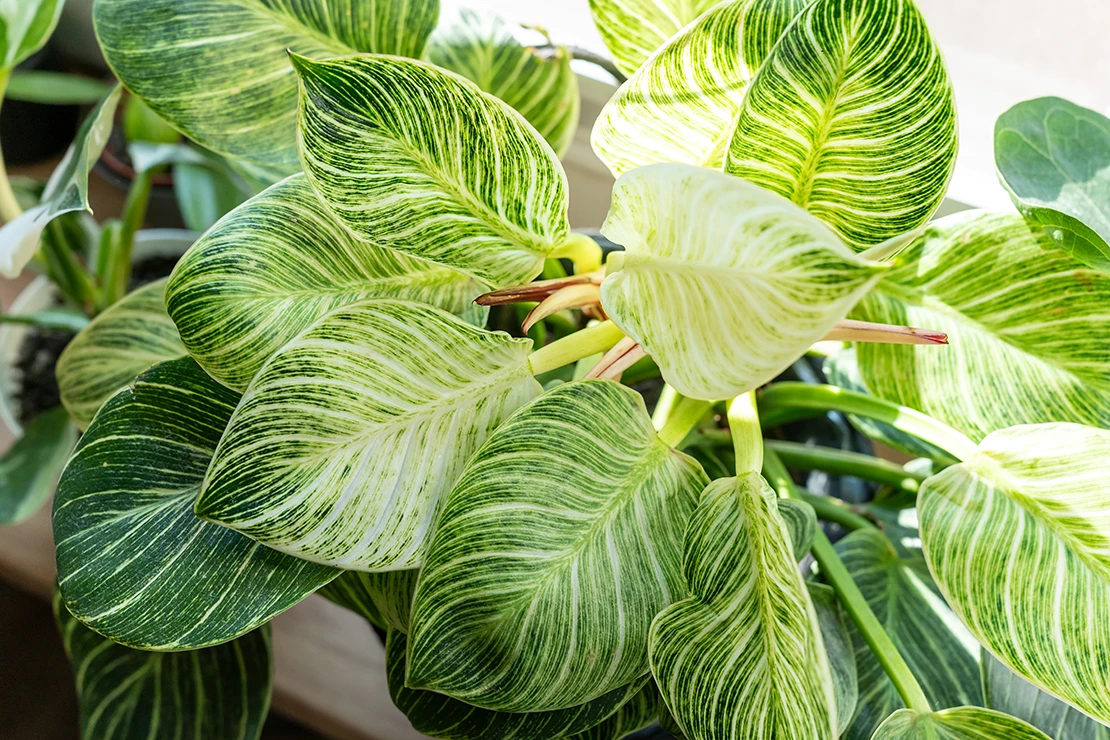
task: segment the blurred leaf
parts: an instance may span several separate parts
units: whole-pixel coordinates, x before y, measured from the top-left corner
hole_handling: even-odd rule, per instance
[[[100,100],[110,89],[111,85],[101,80],[78,75],[42,70],[16,70],[12,74],[4,95],[5,99],[56,105],[91,105]]]
[[[14,443],[0,460],[0,524],[14,524],[24,520],[36,512],[52,493],[56,482],[77,440],[77,432],[64,408],[58,407],[42,414],[26,425],[23,436]]]

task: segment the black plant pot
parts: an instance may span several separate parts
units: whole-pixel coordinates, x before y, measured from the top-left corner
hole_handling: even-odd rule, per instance
[[[73,138],[79,125],[80,113],[78,106],[49,105],[15,100],[5,100],[0,111],[0,143],[6,163],[10,166],[36,163],[61,154],[66,150]],[[34,54],[17,68],[22,70],[62,71],[57,58],[48,47]]]

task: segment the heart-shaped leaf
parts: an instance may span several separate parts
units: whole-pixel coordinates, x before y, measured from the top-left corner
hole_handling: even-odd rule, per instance
[[[705,7],[718,6],[672,38],[640,67],[605,106],[594,125],[591,140],[594,151],[616,176],[643,165],[675,162],[720,169],[724,161],[748,85],[790,21],[807,4],[806,0],[731,0],[725,3],[707,2]],[[623,33],[648,28],[637,21]],[[616,5],[618,0],[601,0],[606,5]],[[628,4],[651,3],[642,0]]]
[[[0,524],[16,524],[26,519],[39,510],[52,493],[58,478],[77,440],[77,431],[64,408],[58,407],[37,416],[25,427],[22,435],[0,458]]]
[[[207,376],[193,360],[186,358],[158,364],[108,400],[85,433],[62,476],[54,502],[53,521],[60,589],[67,608],[85,624],[116,642],[145,650],[187,650],[225,642],[252,630],[335,578],[338,571],[272,551],[233,531],[196,519],[192,507],[211,456],[239,397]]]
[[[183,357],[188,354],[165,308],[165,299],[167,280],[163,279],[137,289],[100,314],[68,344],[56,364],[56,373],[62,402],[80,428],[87,428],[104,402],[143,371],[160,362]]]
[[[190,352],[211,375],[230,387],[243,390],[265,361],[286,343],[333,308],[367,298],[396,297],[435,305],[477,323],[484,323],[488,310],[474,305],[472,300],[485,291],[483,285],[462,273],[355,238],[324,207],[302,175],[296,175],[259,194],[227,216],[188,251],[173,272],[167,292],[166,305]]]
[[[514,109],[466,80],[425,63],[390,57],[367,56],[320,62],[293,56],[302,81],[301,114],[302,160],[310,181],[339,219],[361,238],[457,269],[499,287],[526,283],[541,273],[543,260],[565,242],[569,234],[567,180],[554,151]]]
[[[775,493],[758,474],[748,473],[740,477],[715,480],[705,491],[686,531],[683,564],[689,597],[663,610],[653,622],[650,637],[651,667],[664,701],[690,740],[737,740],[755,737],[774,737],[783,740],[827,740],[838,737],[833,681],[816,613],[792,554],[787,530],[778,510]]]
[[[700,15],[718,4],[721,0],[590,0],[590,6],[595,23],[618,68],[629,76],[662,45]]]
[[[843,737],[855,714],[859,697],[857,665],[851,635],[834,589],[822,584],[810,582],[807,586],[817,617],[831,672],[838,725],[838,737]],[[779,500],[780,513],[786,508],[782,505],[790,500]]]
[[[407,301],[378,299],[354,303],[332,311],[278,351],[256,375],[230,421],[207,474],[195,509],[200,517],[230,527],[283,552],[352,570],[394,570],[419,566],[444,498],[456,481],[467,459],[508,415],[543,390],[532,376],[527,355],[532,342],[478,329],[441,310]]]
[[[608,380],[587,380],[560,385],[516,413],[497,430],[471,460],[447,500],[419,582],[414,605],[407,685],[442,692],[473,704],[508,712],[554,710],[583,704],[648,674],[647,633],[654,615],[684,594],[680,569],[682,534],[707,479],[696,461],[672,449],[657,436],[639,393]]]
[[[195,141],[219,153],[265,163],[296,163],[297,79],[288,57],[288,50],[318,59],[367,52],[419,57],[438,18],[439,0],[266,0],[222,0],[218,3],[186,4],[176,0],[97,0],[94,9],[95,28],[101,49],[117,77],[158,114]]]
[[[53,32],[64,8],[64,0],[3,0],[0,4],[0,72],[10,71],[45,44]]]
[[[1110,723],[1110,637],[1105,617],[1110,608],[1110,490],[1106,474],[1106,461],[1110,455],[1110,432],[1074,424],[1020,425],[988,435],[971,458],[926,480],[919,491],[918,504],[922,543],[930,568],[950,605],[981,644],[1020,675],[1100,721]]]
[[[874,395],[924,412],[979,440],[992,431],[1017,424],[1062,421],[1110,427],[1110,326],[1105,309],[1110,303],[1110,276],[1088,268],[1054,247],[1038,227],[1031,226],[1017,215],[976,211],[953,215],[931,224],[924,234],[894,259],[894,268],[853,312],[851,317],[875,322],[927,327],[948,333],[949,347],[866,344],[856,346],[861,378]]]
[[[360,614],[379,627],[407,634],[409,629],[412,601],[419,573],[416,569],[372,573],[348,571],[320,591],[331,600]]]
[[[729,149],[725,170],[773,190],[810,211],[858,249],[907,233],[927,221],[942,201],[956,160],[957,140],[954,96],[941,55],[912,0],[817,0],[808,6],[784,33],[748,88]]]
[[[461,8],[456,16],[436,30],[429,42],[428,57],[431,62],[470,79],[486,92],[496,96],[523,115],[548,142],[559,156],[564,156],[573,140],[580,114],[580,102],[577,77],[571,68],[571,53],[564,47],[553,47],[548,38],[549,52],[538,49],[535,43],[526,43],[520,38],[527,29],[509,26],[497,15]],[[539,30],[531,30],[532,35],[543,35]]]
[[[187,652],[167,653],[142,651],[116,644],[84,626],[68,612],[59,595],[54,595],[54,613],[62,641],[75,673],[82,737],[103,740],[147,740],[151,738],[217,738],[229,740],[253,740],[259,737],[269,708],[273,679],[270,630],[266,625],[226,644]]]
[[[907,709],[899,710],[886,720],[870,740],[1002,740],[1053,740],[1038,730],[1020,720],[998,712],[977,707],[959,707],[926,714]]]
[[[1000,180],[1023,215],[1041,225],[1057,246],[1086,264],[1105,272],[1110,271],[1110,119],[1094,111],[1058,98],[1049,97],[1026,101],[1011,108],[998,119],[995,128],[995,158]]]
[[[734,397],[774,378],[828,332],[878,280],[884,267],[856,255],[820,221],[780,196],[741,179],[697,167],[670,164],[642,167],[621,177],[615,187],[611,209],[602,230],[606,237],[626,248],[624,253],[612,253],[601,291],[605,312],[626,334],[638,341],[660,366],[664,379],[685,396],[710,400]]]

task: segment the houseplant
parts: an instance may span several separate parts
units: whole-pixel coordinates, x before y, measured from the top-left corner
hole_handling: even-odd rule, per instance
[[[256,736],[269,694],[268,619],[318,589],[386,630],[391,695],[420,731],[442,738],[618,738],[654,722],[689,738],[1097,738],[1109,721],[1105,475],[1107,336],[1102,311],[1110,280],[1101,270],[1098,216],[1042,184],[1036,158],[1053,149],[1014,146],[1043,115],[999,123],[999,171],[1025,214],[971,212],[925,224],[943,197],[956,155],[955,103],[941,56],[911,0],[734,0],[708,9],[671,37],[611,51],[630,76],[595,123],[593,148],[619,177],[604,234],[624,247],[601,264],[595,244],[568,231],[566,182],[550,137],[526,113],[556,109],[541,85],[515,109],[486,91],[498,75],[460,64],[479,84],[416,57],[530,61],[528,48],[470,33],[483,55],[425,48],[438,19],[436,3],[221,4],[187,12],[170,0],[97,0],[96,29],[107,59],[128,88],[173,125],[207,147],[270,171],[301,167],[219,221],[181,260],[166,286],[166,315],[119,325],[141,347],[147,326],[173,324],[188,355],[168,356],[103,402],[68,464],[54,503],[61,628],[79,672],[86,736]],[[923,458],[911,467],[773,439],[782,424],[834,409],[865,432]],[[485,305],[542,298],[531,318],[578,306],[604,319],[543,346],[482,328]],[[883,486],[866,509],[799,491],[789,468],[854,475]],[[638,394],[615,380],[640,355],[651,355],[667,384],[651,418]],[[662,25],[635,3],[593,2],[607,39]],[[823,351],[832,385],[769,381],[809,351]],[[549,259],[571,259],[574,275],[533,284]],[[817,518],[853,531],[833,546]],[[571,366],[590,377],[560,383],[550,373]],[[1101,122],[1093,123],[1082,140],[1099,153]]]

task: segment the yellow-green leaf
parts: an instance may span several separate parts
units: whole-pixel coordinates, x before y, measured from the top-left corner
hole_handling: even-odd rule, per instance
[[[1022,721],[996,711],[975,707],[959,707],[926,714],[907,709],[900,710],[887,719],[872,736],[871,740],[1053,740],[1046,735]]]
[[[618,68],[627,74],[631,74],[664,43],[703,13],[718,4],[721,0],[590,0],[590,6],[596,25]]]
[[[44,45],[52,34],[64,7],[64,0],[0,0],[0,72],[9,71]]]

